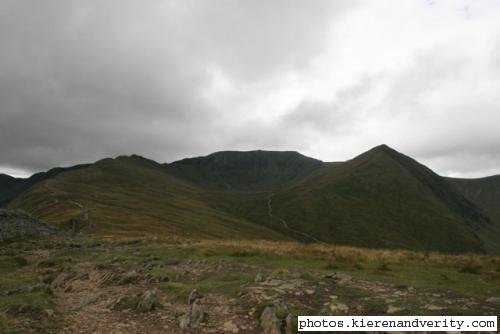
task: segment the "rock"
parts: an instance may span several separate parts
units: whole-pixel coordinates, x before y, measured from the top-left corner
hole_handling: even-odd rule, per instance
[[[190,320],[190,324],[195,326],[198,325],[204,321],[206,317],[206,312],[205,314],[204,309],[200,303],[198,299],[191,305]]]
[[[500,304],[500,297],[491,297],[487,299],[486,298],[486,302],[491,303]]]
[[[341,303],[333,303],[329,305],[330,310],[335,313],[344,313],[349,311],[349,307],[345,304]]]
[[[44,312],[47,316],[48,317],[52,317],[54,314],[54,310],[50,309],[45,309]]]
[[[118,280],[117,284],[120,285],[135,283],[138,279],[139,278],[139,274],[134,270],[128,272]]]
[[[425,309],[430,310],[442,310],[446,308],[444,307],[438,306],[436,305],[428,304],[424,306]]]
[[[203,298],[203,295],[199,293],[196,289],[193,289],[190,294],[188,298],[188,305],[194,304],[193,303],[197,300]]]
[[[273,307],[267,306],[262,313],[260,317],[260,324],[263,330],[263,334],[281,334],[281,326],[282,324],[280,320],[276,315],[275,311]]]
[[[397,307],[393,305],[389,305],[386,313],[389,314],[391,314],[399,312],[404,310],[404,308]]]
[[[293,334],[294,326],[294,318],[292,314],[290,313],[286,316],[285,321],[285,334]]]
[[[36,219],[26,212],[21,210],[16,210],[0,209],[0,241],[8,240],[14,237],[26,235],[51,235],[58,234],[59,230]]]
[[[118,298],[112,303],[111,308],[112,309],[116,311],[121,311],[129,309],[136,309],[137,306],[139,302],[139,296],[123,296]]]
[[[181,317],[179,325],[182,330],[187,327],[198,326],[207,320],[207,314],[204,310],[204,307],[200,303],[200,299],[195,299],[190,306],[188,311],[185,315]]]
[[[224,332],[234,333],[238,333],[239,332],[239,328],[238,327],[235,323],[230,320],[228,321],[227,321],[223,324],[223,328]]]
[[[206,321],[208,316],[200,302],[203,297],[203,295],[199,293],[196,289],[193,289],[190,294],[188,298],[188,302],[189,308],[186,314],[181,317],[179,321],[179,325],[181,329],[192,326],[197,326]]]
[[[254,281],[256,283],[262,282],[263,280],[263,275],[260,273],[258,273],[255,278]]]
[[[147,291],[142,294],[139,302],[137,305],[136,310],[140,312],[149,312],[153,310],[158,306],[158,302],[157,289],[153,289]]]

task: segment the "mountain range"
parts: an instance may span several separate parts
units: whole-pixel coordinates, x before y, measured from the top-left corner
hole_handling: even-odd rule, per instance
[[[382,144],[346,162],[324,162],[290,151],[225,151],[164,164],[135,155],[104,159],[94,163],[65,168],[57,168],[22,179],[0,174],[0,205],[8,208],[23,209],[48,223],[76,232],[94,233],[111,236],[170,235],[190,238],[295,240],[388,249],[433,250],[450,253],[479,253],[500,254],[500,175],[478,179],[460,179],[443,177],[411,158]]]

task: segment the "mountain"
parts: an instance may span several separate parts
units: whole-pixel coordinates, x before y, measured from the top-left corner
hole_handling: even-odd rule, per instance
[[[48,170],[50,171],[37,173],[26,179],[20,178],[14,178],[10,176],[4,174],[0,174],[0,207],[7,205],[10,201],[20,194],[33,186],[38,183],[56,176],[63,172],[75,170],[89,165],[83,164],[81,165],[77,165],[70,167],[58,167]]]
[[[289,238],[268,228],[261,226],[224,212],[216,211],[207,204],[207,195],[205,191],[171,175],[163,165],[139,156],[104,159],[83,168],[63,173],[39,183],[13,200],[8,206],[15,208],[22,208],[50,223],[63,227],[114,236],[156,234],[189,237],[220,238],[263,238],[277,240],[285,240]]]
[[[292,152],[254,151],[246,152],[224,151],[201,157],[185,159],[168,164],[161,164],[136,155],[107,159],[62,172],[50,172],[11,199],[7,207],[24,209],[50,223],[70,230],[109,235],[169,235],[195,238],[298,240],[308,242],[322,242],[376,248],[397,248],[421,250],[435,250],[451,253],[476,252],[500,253],[500,233],[491,233],[496,230],[494,205],[489,209],[465,194],[453,182],[436,174],[426,166],[382,144],[344,163],[327,163]]]
[[[387,248],[434,249],[452,253],[469,251],[484,252],[485,248],[477,233],[491,224],[488,218],[477,207],[462,196],[442,178],[414,160],[384,145],[375,148],[345,163],[325,168],[295,187],[276,193],[272,200],[275,214],[287,222],[289,226],[296,230],[303,231],[322,241],[368,247]]]
[[[260,150],[247,152],[229,151],[217,152],[204,157],[188,158],[166,165],[167,169],[174,175],[203,187],[216,190],[237,190],[241,191],[256,190],[269,190],[284,187],[298,182],[311,173],[326,164],[321,161],[304,156],[297,152],[288,151],[282,152]]]
[[[500,236],[500,175],[473,179],[447,178],[445,179],[451,184],[464,196],[478,207],[491,218],[493,224],[489,229],[481,231],[485,240],[500,253],[500,246],[497,242],[496,236]]]

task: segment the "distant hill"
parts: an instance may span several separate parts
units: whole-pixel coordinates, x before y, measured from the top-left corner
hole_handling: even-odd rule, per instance
[[[20,178],[14,178],[8,175],[0,174],[0,207],[6,206],[10,201],[20,194],[36,184],[43,181],[56,176],[61,173],[66,171],[70,171],[74,170],[88,166],[88,165],[83,164],[65,168],[61,167],[53,168],[46,172],[37,173],[26,179]]]
[[[500,253],[500,233],[496,233],[498,212],[493,199],[478,200],[470,196],[454,181],[440,176],[416,161],[382,144],[348,161],[340,163],[327,163],[292,152],[255,151],[245,152],[219,152],[203,157],[185,159],[168,164],[161,164],[135,155],[101,160],[95,163],[69,169],[51,171],[32,181],[31,186],[10,196],[8,207],[24,209],[52,224],[81,231],[111,235],[176,235],[185,237],[202,238],[297,240],[308,242],[321,242],[377,248],[398,248],[422,250],[437,250],[450,253],[477,252]],[[8,189],[17,182],[3,177]]]
[[[279,188],[291,185],[300,181],[312,172],[325,165],[322,161],[304,156],[297,152],[287,151],[283,152],[269,151],[250,151],[246,152],[230,151],[223,151],[214,153],[204,157],[188,158],[166,165],[167,169],[174,175],[198,185],[211,189],[226,190],[267,190]]]

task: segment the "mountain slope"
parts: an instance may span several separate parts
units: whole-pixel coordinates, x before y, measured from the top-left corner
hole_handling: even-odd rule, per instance
[[[276,193],[273,199],[275,214],[283,219],[293,228],[307,233],[323,241],[344,244],[382,248],[434,249],[447,252],[484,251],[484,246],[476,233],[491,222],[471,203],[465,199],[440,177],[424,166],[409,158],[385,146],[379,146],[343,164],[323,169],[294,188]]]
[[[75,170],[89,166],[83,163],[82,165],[77,165],[70,167],[59,167],[48,170],[50,171],[37,173],[26,179],[20,178],[12,178],[11,176],[0,174],[0,207],[7,205],[8,203],[22,193],[38,183],[56,176],[63,172]]]
[[[44,220],[53,224],[110,235],[141,235],[150,234],[173,235],[190,237],[221,238],[265,238],[278,240],[286,237],[265,227],[253,224],[240,218],[212,209],[206,202],[206,193],[202,190],[186,183],[167,173],[163,166],[153,161],[136,156],[102,160],[87,167],[64,173],[39,183],[10,203],[8,207],[25,209]]]
[[[195,184],[214,190],[254,190],[265,190],[274,189],[290,185],[301,180],[315,170],[326,164],[321,161],[304,156],[296,152],[254,151],[244,152],[228,151],[214,153],[204,157],[190,158],[174,162],[166,165],[169,172]]]
[[[471,179],[447,178],[446,180],[454,186],[462,194],[489,216],[493,224],[487,229],[483,230],[480,232],[484,240],[486,240],[492,249],[494,249],[496,253],[500,253],[500,175],[490,177]]]

